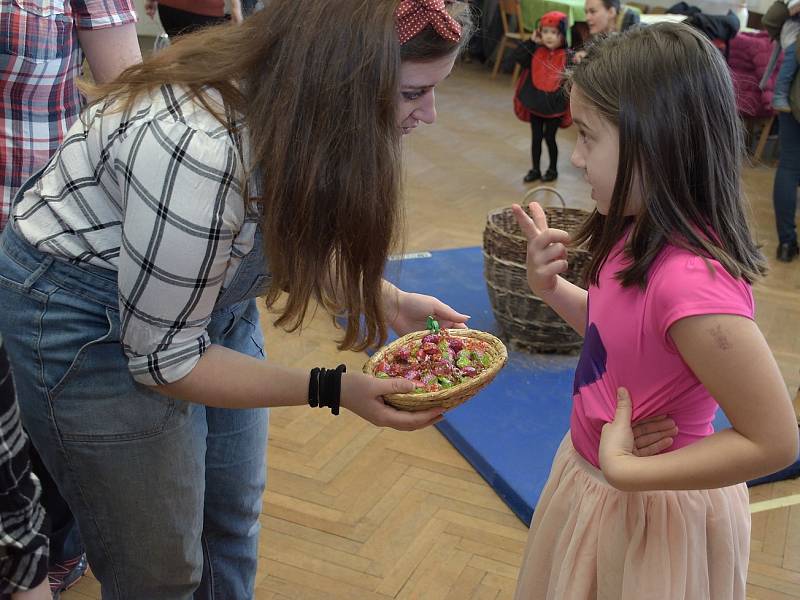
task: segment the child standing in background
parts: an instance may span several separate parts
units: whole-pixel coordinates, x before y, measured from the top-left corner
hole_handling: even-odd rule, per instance
[[[609,37],[591,47],[571,75],[571,111],[579,133],[571,163],[585,172],[596,208],[574,240],[587,245],[593,257],[587,272],[588,291],[563,280],[569,233],[549,228],[541,206],[531,203],[532,218],[515,205],[516,218],[528,240],[527,275],[529,287],[586,338],[575,374],[570,431],[561,444],[533,517],[516,593],[516,600],[745,600],[750,535],[749,501],[746,481],[778,471],[798,458],[798,432],[794,412],[780,371],[756,322],[751,284],[764,274],[766,262],[752,238],[740,182],[743,141],[730,74],[723,56],[703,34],[683,24],[661,23]],[[662,414],[672,417],[679,430],[669,451],[650,457],[635,456],[631,421]],[[712,423],[721,406],[732,427],[714,433]]]
[[[783,50],[783,60],[776,79],[772,107],[779,112],[791,112],[789,101],[790,88],[798,70],[797,45],[800,34],[800,0],[790,0],[786,3],[790,14],[781,28],[779,43]]]
[[[540,179],[544,182],[554,181],[558,176],[557,167],[558,152],[556,134],[559,127],[570,126],[568,98],[563,89],[563,77],[569,61],[568,51],[565,47],[566,37],[567,15],[555,10],[542,15],[537,28],[530,40],[518,46],[514,59],[523,69],[515,92],[514,105],[515,114],[522,120],[531,122],[532,144],[531,148],[532,168],[524,177],[524,182],[529,183]],[[543,139],[547,145],[550,161],[548,170],[543,176],[540,169],[541,148]]]

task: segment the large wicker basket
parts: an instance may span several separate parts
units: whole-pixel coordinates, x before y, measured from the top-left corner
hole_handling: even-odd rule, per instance
[[[526,271],[527,240],[518,225],[509,206],[488,212],[483,239],[484,270],[490,301],[502,336],[510,345],[529,351],[543,353],[574,353],[580,349],[583,339],[545,303],[531,292],[527,284]],[[561,207],[544,207],[549,227],[574,232],[590,214],[586,211],[567,207],[562,194],[552,187],[540,186],[529,191],[525,196],[523,205],[527,211],[527,202],[536,194],[549,192],[557,196],[561,203]],[[563,276],[572,283],[580,284],[585,269],[590,259],[589,252],[582,248],[568,248],[567,257],[569,268]]]
[[[452,408],[466,401],[491,382],[507,361],[507,350],[502,341],[489,333],[468,329],[447,329],[448,336],[477,339],[489,344],[488,352],[491,358],[491,364],[476,377],[451,387],[434,392],[391,394],[384,397],[387,404],[401,410],[412,411],[419,411],[437,407]],[[364,373],[374,376],[377,365],[389,354],[408,342],[421,339],[432,332],[426,330],[410,333],[381,348],[366,362],[363,368]]]

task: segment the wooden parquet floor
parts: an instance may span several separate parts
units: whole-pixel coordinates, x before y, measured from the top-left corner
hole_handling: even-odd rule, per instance
[[[257,595],[258,600],[506,600],[512,597],[527,530],[475,471],[434,428],[409,434],[377,429],[348,413],[337,418],[301,407],[275,410],[271,414],[268,490],[264,497]],[[406,140],[407,198],[406,252],[479,245],[487,210],[519,201],[526,189],[520,180],[529,167],[529,129],[512,116],[509,78],[492,81],[481,65],[458,65],[455,73],[437,89],[440,117],[436,126],[423,128]],[[762,600],[800,599],[800,504],[754,513],[748,598]],[[800,381],[800,262],[774,265],[770,276],[757,287],[758,320],[781,366],[788,387],[794,392]],[[263,322],[271,361],[309,367],[344,362],[353,370],[360,368],[364,355],[337,352],[332,338],[336,335],[328,318],[318,313],[299,336],[273,330],[266,314]],[[774,256],[775,240],[771,201],[773,169],[757,165],[746,170],[745,185],[752,202],[758,235],[770,257]],[[568,162],[575,132],[561,130],[558,140],[560,148],[558,188],[577,206],[589,206],[587,185]],[[800,503],[800,481],[787,481],[752,488],[752,503],[781,498]],[[66,600],[99,599],[99,585],[90,575],[62,597]]]

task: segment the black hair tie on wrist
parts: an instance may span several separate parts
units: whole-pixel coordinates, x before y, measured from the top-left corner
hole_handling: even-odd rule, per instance
[[[339,415],[341,388],[341,376],[346,370],[346,365],[340,364],[336,369],[332,370],[321,368],[315,368],[311,370],[309,383],[308,402],[311,407],[329,407],[334,415]]]
[[[321,373],[325,369],[317,368],[313,368],[310,373],[308,396],[308,402],[310,406],[315,408],[319,406],[319,385]]]
[[[346,367],[344,364],[340,364],[334,372],[335,376],[333,380],[333,390],[329,406],[333,415],[339,415],[341,393],[341,378],[343,373],[346,372]]]

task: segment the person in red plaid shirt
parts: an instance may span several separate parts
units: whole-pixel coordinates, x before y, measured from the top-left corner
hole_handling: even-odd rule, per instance
[[[12,198],[28,177],[45,164],[81,111],[84,101],[77,88],[76,81],[81,74],[85,54],[94,80],[101,82],[111,81],[127,67],[142,60],[135,28],[137,18],[131,0],[0,0],[0,166],[0,232],[6,223]],[[78,580],[87,566],[72,515],[40,461],[36,452],[31,452],[31,461],[42,482],[43,493],[42,500],[53,522],[53,537],[51,541],[50,583],[54,597]]]
[[[136,16],[131,0],[0,0],[0,156],[0,231],[5,226],[11,200],[16,191],[32,173],[45,164],[62,140],[66,132],[79,115],[83,101],[75,84],[81,73],[85,53],[93,78],[100,82],[112,81],[126,66],[142,61],[135,28]]]

